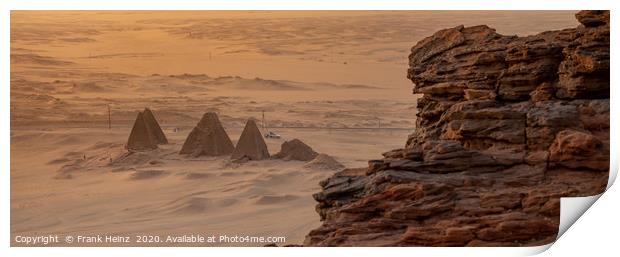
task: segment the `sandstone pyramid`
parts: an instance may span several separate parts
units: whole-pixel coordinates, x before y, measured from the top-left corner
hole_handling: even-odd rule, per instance
[[[151,110],[147,108],[143,112],[139,112],[135,121],[126,146],[127,150],[151,150],[157,148],[157,144],[167,144],[168,142],[163,132]]]
[[[298,139],[293,139],[283,143],[281,146],[281,150],[276,154],[272,157],[287,160],[293,160],[308,161],[313,160],[319,154],[316,152],[309,146],[300,140]]]
[[[143,112],[143,118],[145,121],[147,126],[151,131],[155,137],[156,140],[158,144],[166,144],[169,142],[168,141],[151,110],[149,108],[145,108]]]
[[[325,170],[340,170],[345,168],[345,166],[339,162],[334,158],[333,157],[326,154],[319,154],[312,160],[304,165],[303,167],[312,169]]]
[[[267,146],[263,138],[262,134],[258,128],[254,120],[249,119],[240,137],[234,150],[231,159],[241,159],[246,158],[250,160],[260,160],[269,158],[269,154]]]
[[[151,150],[157,148],[157,141],[155,135],[151,131],[144,117],[144,112],[139,112],[135,121],[126,145],[127,150]]]
[[[222,126],[216,113],[212,112],[206,112],[199,122],[189,134],[179,154],[188,154],[194,156],[199,156],[203,155],[210,156],[214,156],[227,155],[232,153],[234,149],[232,142]]]

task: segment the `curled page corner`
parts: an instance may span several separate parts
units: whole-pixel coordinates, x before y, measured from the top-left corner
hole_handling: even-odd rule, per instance
[[[562,197],[560,200],[560,221],[558,233],[556,241],[584,214],[605,192],[604,192],[597,195],[581,197]],[[617,176],[618,171],[618,167],[617,163],[612,159],[610,165],[610,170],[606,189],[609,189],[613,184]],[[549,248],[550,246],[553,244],[549,244]]]
[[[598,200],[605,192],[596,195],[580,197],[564,197],[560,198],[560,222],[556,241],[560,239],[563,234]],[[614,182],[617,176],[618,168],[616,163],[611,161],[608,182],[606,189],[609,189]],[[539,254],[549,249],[555,242],[549,244],[532,248],[525,254],[530,255],[534,255]]]
[[[580,197],[564,197],[560,198],[560,222],[556,241],[590,208],[600,197],[604,192],[600,194],[592,196]],[[518,253],[522,256],[533,256],[544,252],[550,248],[555,242],[553,242],[548,244],[534,247],[526,247]]]
[[[526,249],[524,249],[520,251],[521,256],[532,256],[540,254],[544,252],[550,248],[553,244],[554,243],[550,243],[548,244],[539,246],[529,247],[521,247]]]
[[[597,201],[604,192],[597,195],[592,196],[578,197],[562,197],[560,200],[560,223],[558,233],[556,240],[560,238],[587,210]]]
[[[610,173],[609,171],[608,181],[606,189],[609,189],[613,184],[614,183],[617,176],[618,170],[618,164],[612,158],[610,165]],[[616,151],[611,151],[614,152]]]

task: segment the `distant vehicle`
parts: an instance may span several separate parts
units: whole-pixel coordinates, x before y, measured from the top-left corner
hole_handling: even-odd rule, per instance
[[[270,131],[265,134],[265,138],[274,138],[278,139],[282,137],[278,134],[274,132]]]

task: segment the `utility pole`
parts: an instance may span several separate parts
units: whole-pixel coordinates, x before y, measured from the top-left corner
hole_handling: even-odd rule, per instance
[[[111,113],[110,106],[109,104],[107,105],[108,111],[108,127],[110,131],[111,129]]]
[[[265,117],[264,110],[262,110],[262,123],[263,133],[265,133]]]

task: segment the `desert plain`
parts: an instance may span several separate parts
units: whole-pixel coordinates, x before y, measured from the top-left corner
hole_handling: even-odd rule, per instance
[[[265,139],[270,153],[276,154],[285,140],[300,139],[318,152],[332,156],[346,168],[366,167],[368,159],[379,158],[384,151],[400,147],[415,127],[416,96],[411,93],[412,83],[406,78],[407,58],[412,44],[442,28],[486,24],[503,34],[528,35],[545,31],[577,26],[573,11],[464,11],[460,12],[412,11],[351,12],[345,11],[13,11],[11,17],[11,239],[18,235],[183,235],[187,234],[273,236],[284,236],[287,244],[301,244],[307,232],[320,224],[312,194],[320,189],[319,182],[340,169],[338,165],[309,165],[304,161],[273,159],[236,163],[229,156],[195,157],[178,155],[186,137],[206,111],[216,112],[234,144],[239,137],[248,118],[256,118],[263,132],[274,131],[283,137]],[[146,107],[153,111],[169,142],[155,150],[120,159],[127,151],[125,145],[137,113]],[[214,244],[209,246],[261,246],[256,243]],[[184,245],[161,242],[153,245]]]

